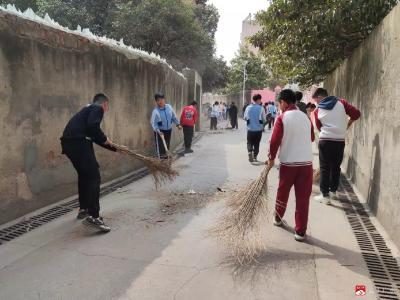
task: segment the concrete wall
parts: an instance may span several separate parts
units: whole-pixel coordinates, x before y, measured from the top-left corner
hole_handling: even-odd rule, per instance
[[[398,6],[386,17],[383,22],[341,67],[331,74],[324,84],[332,94],[346,98],[362,110],[362,118],[357,122],[347,138],[346,155],[343,166],[347,174],[367,200],[369,205],[396,243],[400,246],[400,117],[400,58],[399,54],[400,44],[400,6]]]
[[[126,53],[92,41],[33,22],[24,20],[15,16],[0,12],[0,126],[2,143],[0,150],[0,224],[11,220],[28,212],[76,193],[76,175],[71,165],[61,153],[59,138],[69,118],[79,109],[90,102],[95,93],[102,91],[111,96],[111,109],[106,115],[103,128],[113,141],[153,154],[153,136],[149,124],[149,120],[154,104],[153,96],[156,91],[164,91],[169,101],[179,113],[188,96],[187,80],[163,63]],[[101,166],[103,182],[118,177],[136,169],[140,166],[137,161],[97,147],[97,155]],[[174,146],[179,142],[178,135],[173,138]]]

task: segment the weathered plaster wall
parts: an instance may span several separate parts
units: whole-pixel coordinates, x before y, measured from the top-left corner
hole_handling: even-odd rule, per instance
[[[347,174],[367,200],[369,205],[396,243],[400,246],[400,119],[400,57],[399,53],[400,45],[400,6],[397,6],[385,19],[382,23],[355,52],[352,57],[344,62],[342,66],[332,73],[324,84],[331,93],[345,98],[360,108],[362,112],[361,118],[350,132],[347,140],[345,161],[343,165]]]
[[[71,165],[61,153],[59,138],[69,118],[78,110],[91,101],[94,94],[101,91],[107,93],[111,98],[111,109],[106,115],[103,127],[106,133],[116,142],[153,154],[153,137],[150,127],[149,120],[154,104],[153,96],[156,91],[164,91],[169,101],[179,113],[188,96],[188,81],[166,65],[117,51],[102,44],[92,42],[82,37],[60,31],[4,13],[0,11],[0,128],[2,144],[0,148],[0,224],[13,219],[35,209],[64,198],[76,192],[76,175]],[[97,154],[101,166],[103,182],[125,174],[141,166],[136,161],[97,147]],[[175,146],[178,142],[178,134],[172,139]]]

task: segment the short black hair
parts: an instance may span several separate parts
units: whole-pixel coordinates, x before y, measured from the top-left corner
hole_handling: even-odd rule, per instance
[[[158,101],[160,99],[165,99],[165,95],[162,93],[156,93],[154,97],[155,101]]]
[[[317,88],[315,92],[313,93],[312,98],[324,97],[328,97],[329,95],[326,89],[322,88]]]
[[[262,99],[262,96],[259,94],[257,94],[253,96],[253,101],[257,101]]]
[[[107,101],[109,101],[109,97],[103,93],[100,93],[96,94],[93,98],[93,103],[101,104]]]
[[[303,97],[303,93],[299,91],[298,90],[295,94],[296,100],[297,102],[301,101]]]
[[[219,102],[217,101],[213,104],[215,105],[219,105]]]
[[[232,102],[232,105],[235,105],[235,102]]]
[[[191,104],[193,106],[197,106],[197,102],[196,101],[192,101]]]
[[[309,101],[306,105],[306,108],[311,108],[312,103],[310,102]]]
[[[283,101],[289,104],[295,104],[296,102],[296,96],[294,92],[290,89],[285,89],[281,91],[278,98],[280,100],[278,101]]]
[[[316,107],[316,106],[313,102],[310,107],[310,108],[315,109]]]

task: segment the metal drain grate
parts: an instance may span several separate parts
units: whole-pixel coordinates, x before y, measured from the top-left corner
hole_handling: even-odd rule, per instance
[[[397,261],[393,256],[385,241],[372,223],[369,215],[365,209],[362,203],[359,202],[358,198],[346,178],[342,177],[341,182],[342,190],[339,194],[339,198],[355,236],[361,250],[362,255],[369,271],[371,279],[374,283],[377,294],[379,299],[392,300],[400,300],[400,268]]]
[[[74,199],[59,205],[53,207],[45,211],[26,220],[20,222],[8,227],[4,228],[0,230],[0,245],[12,240],[34,229],[43,225],[68,213],[79,207],[78,197]],[[111,193],[118,189],[142,178],[149,174],[147,169],[143,169],[123,179],[106,186],[102,188],[100,193],[102,197]]]
[[[41,213],[30,218],[0,230],[0,245],[12,240],[34,229],[43,225],[68,213],[79,207],[78,198],[53,207]],[[113,192],[118,189],[142,178],[148,175],[149,173],[147,169],[142,169],[130,176],[108,185],[102,188],[100,194],[103,197]],[[193,144],[197,143],[203,135],[205,133],[196,133],[193,139]],[[173,153],[177,154],[178,150]]]

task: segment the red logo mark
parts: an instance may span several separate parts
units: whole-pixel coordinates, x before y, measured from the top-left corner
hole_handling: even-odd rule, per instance
[[[356,285],[355,288],[355,295],[358,296],[365,296],[366,294],[366,286],[364,285]]]

